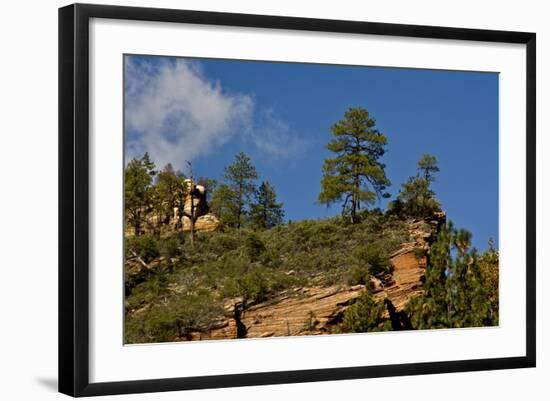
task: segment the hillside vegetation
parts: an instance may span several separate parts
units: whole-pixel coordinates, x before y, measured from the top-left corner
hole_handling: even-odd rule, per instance
[[[389,255],[408,239],[409,235],[403,221],[393,217],[387,217],[379,212],[371,212],[360,224],[348,225],[340,218],[313,221],[309,220],[283,225],[261,231],[229,228],[219,232],[197,233],[193,248],[175,236],[157,239],[152,234],[127,239],[126,297],[127,321],[127,342],[162,341],[174,340],[178,333],[178,328],[203,329],[223,317],[223,301],[232,298],[241,297],[245,307],[268,300],[284,290],[292,287],[366,284],[370,275],[390,274]],[[149,267],[144,269],[134,255],[138,256]]]

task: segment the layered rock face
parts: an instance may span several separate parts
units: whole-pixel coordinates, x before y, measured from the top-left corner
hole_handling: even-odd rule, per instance
[[[304,288],[296,288],[281,295],[276,301],[272,301],[268,304],[257,304],[240,313],[240,321],[245,327],[246,337],[250,338],[280,336],[309,335],[323,334],[328,332],[334,325],[340,322],[343,312],[364,289],[363,285],[348,287],[333,286],[322,288],[318,287]],[[205,339],[238,338],[237,327],[239,322],[233,318],[221,322],[207,333],[193,333],[193,339]],[[240,300],[232,300],[225,305],[229,314],[234,314],[234,309],[241,307]]]
[[[435,240],[441,225],[445,222],[446,217],[444,212],[438,212],[431,220],[418,220],[409,222],[409,229],[411,241],[403,244],[399,249],[391,255],[393,269],[391,277],[376,294],[375,296],[381,299],[388,298],[399,312],[401,311],[408,301],[415,296],[422,294],[422,281],[427,263],[427,257],[431,243]]]
[[[242,311],[242,299],[232,299],[225,304],[226,318],[206,331],[190,333],[189,340],[196,340],[264,337],[325,334],[341,321],[345,311],[366,288],[362,285],[342,286],[295,288],[285,292],[275,299],[251,306]],[[434,241],[440,227],[445,221],[445,214],[442,212],[429,221],[409,221],[410,241],[404,244],[390,256],[394,271],[385,277],[371,279],[375,299],[384,300],[388,308],[385,318],[391,318],[390,313],[395,314],[400,312],[411,298],[423,294],[422,282],[427,262],[427,256],[430,244]]]

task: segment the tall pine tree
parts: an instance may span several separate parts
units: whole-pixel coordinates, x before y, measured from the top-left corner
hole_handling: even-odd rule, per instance
[[[373,204],[382,197],[390,197],[385,189],[391,184],[385,173],[385,166],[380,160],[386,151],[387,137],[375,128],[376,123],[367,110],[359,107],[347,109],[343,119],[332,125],[332,133],[334,137],[327,145],[327,149],[336,154],[335,158],[329,158],[324,161],[319,202],[329,205],[338,202],[342,202],[342,214],[348,214],[352,223],[357,223],[357,212],[364,206],[368,206]]]

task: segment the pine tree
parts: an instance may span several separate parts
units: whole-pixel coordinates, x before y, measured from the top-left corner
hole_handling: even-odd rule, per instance
[[[350,108],[346,112],[343,119],[332,125],[332,133],[334,137],[327,145],[327,149],[336,154],[334,158],[326,159],[323,166],[323,173],[319,202],[329,205],[338,202],[342,202],[342,214],[349,214],[352,223],[357,223],[357,213],[363,205],[367,206],[373,204],[382,197],[390,197],[385,189],[391,184],[385,173],[385,165],[378,160],[384,155],[387,142],[387,138],[375,128],[375,121],[365,108]]]
[[[436,157],[432,155],[424,154],[417,164],[417,174],[410,177],[406,183],[402,184],[402,188],[396,200],[389,205],[389,209],[405,215],[409,217],[420,218],[426,218],[430,216],[435,212],[441,209],[440,203],[435,196],[435,192],[431,189],[431,185],[435,180],[435,173],[439,171]]]
[[[268,181],[263,181],[255,193],[255,202],[251,206],[251,219],[254,226],[264,229],[268,229],[281,224],[283,220],[284,216],[283,204],[277,202],[275,190]]]
[[[127,222],[134,227],[134,235],[138,236],[142,234],[142,229],[147,217],[152,210],[152,193],[151,186],[155,173],[155,165],[150,159],[147,152],[141,159],[133,158],[127,165],[125,169],[124,181],[125,199],[125,213]]]
[[[430,184],[434,182],[435,178],[434,174],[440,171],[438,165],[437,158],[433,155],[428,154],[424,154],[417,164],[418,171],[420,176],[422,177]]]
[[[221,191],[223,196],[219,196],[225,204],[223,207],[232,216],[228,216],[229,218],[237,228],[241,228],[244,223],[246,215],[249,211],[250,200],[256,188],[254,182],[258,176],[255,168],[251,161],[250,157],[241,152],[236,155],[233,163],[225,168],[225,173],[224,177],[227,182],[227,186],[222,186]]]
[[[471,233],[463,229],[457,230],[450,221],[440,230],[437,240],[430,248],[424,286],[424,295],[412,299],[406,306],[406,310],[410,317],[413,328],[420,329],[474,327],[489,326],[498,324],[498,312],[491,307],[491,296],[481,274],[479,260],[476,250],[471,248]]]
[[[497,249],[496,250],[492,239],[489,239],[488,249],[479,257],[479,267],[484,287],[488,295],[491,316],[493,316],[494,324],[498,324],[499,314],[499,253]]]
[[[210,203],[210,209],[219,219],[222,226],[237,227],[238,220],[237,219],[238,213],[237,209],[239,202],[235,191],[227,184],[221,184],[214,189]]]
[[[178,191],[180,190],[181,180],[181,174],[176,172],[171,164],[169,162],[156,176],[155,184],[152,188],[152,192],[153,204],[155,209],[155,213],[157,217],[157,226],[155,231],[159,234],[162,230],[163,226],[168,225],[174,214],[174,208],[179,207],[178,196]]]

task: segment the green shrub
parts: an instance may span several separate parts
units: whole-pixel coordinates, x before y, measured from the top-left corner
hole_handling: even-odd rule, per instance
[[[348,284],[353,285],[362,284],[360,285],[365,285],[369,282],[370,274],[368,265],[353,265],[349,272]]]
[[[147,342],[163,342],[174,341],[178,335],[176,323],[171,312],[165,307],[159,306],[155,306],[144,321],[143,328],[143,333],[148,340]]]
[[[167,290],[169,281],[166,273],[156,270],[144,270],[143,277],[144,275],[143,281],[138,283],[132,287],[128,289],[127,304],[128,310],[139,308],[142,304],[155,302],[158,297],[165,294]],[[127,281],[127,288],[130,284]]]
[[[342,325],[343,332],[361,332],[378,331],[381,329],[378,326],[383,316],[385,309],[384,302],[374,300],[371,292],[368,288],[357,298],[356,302],[345,310]]]
[[[191,331],[205,331],[223,315],[223,306],[210,292],[202,290],[195,293],[171,298],[169,302],[155,305],[149,310],[137,315],[127,314],[125,330],[125,340],[130,343],[174,341],[179,338],[186,338]]]
[[[203,289],[195,294],[182,296],[176,299],[170,307],[174,320],[179,332],[178,335],[182,336],[186,330],[193,329],[203,329],[208,327],[217,319],[223,316],[223,308],[220,302],[208,291]]]
[[[419,247],[416,247],[413,249],[413,253],[414,255],[417,260],[421,260],[426,257],[427,253],[428,252],[424,249]]]
[[[261,240],[258,235],[252,232],[247,235],[245,239],[245,252],[252,262],[256,262],[264,252],[265,252],[266,248],[264,244]]]
[[[261,302],[265,300],[268,292],[268,283],[263,273],[262,269],[256,268],[241,277],[237,278],[237,287],[239,295],[243,297],[245,304],[251,302]]]
[[[229,229],[225,232],[218,232],[211,234],[209,238],[208,245],[211,251],[219,255],[229,251],[236,250],[240,245],[241,240],[240,239],[238,230]]]
[[[386,252],[379,246],[373,243],[367,244],[356,248],[353,252],[353,256],[359,266],[367,266],[370,274],[375,275],[384,274],[389,272],[391,268],[391,262]]]
[[[160,254],[167,258],[173,258],[177,257],[181,255],[182,248],[182,244],[180,240],[177,236],[173,236],[159,241]]]
[[[158,240],[154,236],[147,234],[136,237],[126,238],[125,242],[126,252],[127,257],[130,257],[136,255],[140,257],[147,263],[160,256],[160,252]]]

